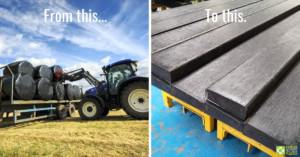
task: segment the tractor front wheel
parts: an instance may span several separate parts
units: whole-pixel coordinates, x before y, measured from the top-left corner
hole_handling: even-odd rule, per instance
[[[100,103],[96,98],[83,98],[78,108],[78,113],[79,111],[80,117],[84,120],[94,120],[98,119],[102,117],[102,113],[104,112],[103,108]]]
[[[121,94],[121,103],[123,107],[123,109],[127,114],[136,119],[148,119],[149,117],[149,97],[148,84],[147,82],[143,82],[139,81],[141,82],[135,82],[128,85],[124,88]]]

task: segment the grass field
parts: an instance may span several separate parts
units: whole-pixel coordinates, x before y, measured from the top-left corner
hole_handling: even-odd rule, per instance
[[[127,116],[123,110],[118,111],[111,111],[108,116],[100,120],[94,121],[82,121],[78,115],[72,118],[68,118],[62,121],[52,120],[43,120],[13,125],[8,125],[0,127],[0,156],[18,156],[22,157],[31,156],[52,156],[63,157],[84,156],[88,157],[97,156],[148,156],[148,121],[141,121],[135,120]]]

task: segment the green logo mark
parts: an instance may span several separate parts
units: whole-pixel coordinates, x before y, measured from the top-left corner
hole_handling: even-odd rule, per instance
[[[276,154],[279,155],[285,155],[285,146],[276,146]]]
[[[276,146],[276,154],[279,155],[298,155],[298,146]]]

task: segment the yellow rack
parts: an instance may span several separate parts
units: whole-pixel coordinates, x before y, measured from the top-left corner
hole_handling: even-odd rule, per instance
[[[212,132],[214,129],[214,118],[208,115],[196,108],[175,97],[163,91],[162,92],[163,99],[164,101],[164,105],[169,108],[173,106],[173,104],[172,100],[174,100],[181,104],[183,109],[183,113],[186,113],[188,110],[193,112],[201,117],[202,117],[203,123],[204,127],[205,125],[205,130],[208,132]]]
[[[259,149],[269,155],[273,157],[278,156],[274,151],[258,142],[246,136],[241,132],[218,120],[217,123],[217,138],[221,140],[224,140],[226,137],[228,133],[229,133],[234,136],[238,138],[248,144],[247,152],[249,152],[253,146]]]
[[[228,133],[229,133],[243,141],[248,144],[247,152],[248,152],[254,147],[255,147],[260,150],[273,157],[277,157],[280,155],[278,155],[271,149],[252,139],[246,136],[241,132],[218,120],[217,121],[217,138],[221,140],[225,139]],[[214,129],[214,119],[213,117],[194,107],[175,97],[164,91],[162,91],[163,101],[164,99],[164,105],[169,108],[173,106],[173,100],[176,101],[181,104],[183,109],[183,113],[186,113],[187,111],[191,111],[198,115],[202,117],[203,123],[207,132],[212,132]]]

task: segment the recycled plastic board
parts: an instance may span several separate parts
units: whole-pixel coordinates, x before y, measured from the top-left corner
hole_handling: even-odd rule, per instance
[[[300,107],[300,61],[299,59],[296,65],[286,76],[279,84],[258,110],[245,125],[243,132],[246,136],[254,139],[264,145],[274,150],[275,150],[276,146],[292,145],[296,146],[299,145],[300,139],[300,113],[299,115]]]
[[[292,28],[287,32],[278,37],[278,41],[271,45],[265,47],[237,68],[215,83],[207,89],[207,99],[225,110],[242,119],[245,121],[252,112],[265,97],[266,94],[271,91],[273,87],[282,77],[286,72],[295,62],[300,56],[300,31],[299,25]]]
[[[164,6],[173,8],[174,7],[178,7],[184,5],[191,4],[191,2],[187,2],[183,0],[153,0],[152,3],[155,2],[153,3],[159,4]]]
[[[151,34],[154,35],[173,29],[187,25],[198,21],[205,20],[207,17],[207,13],[205,9],[208,9],[206,8],[197,11],[191,12],[187,14],[182,14],[174,17],[159,21],[156,22],[151,25]],[[214,12],[218,14],[220,14],[225,10],[230,9],[228,10],[233,10],[238,8],[247,6],[257,2],[259,2],[262,0],[246,0],[248,1],[240,0],[235,0],[237,1],[233,1],[220,5],[209,7],[210,10],[211,8],[211,13]]]
[[[158,78],[155,74],[151,74],[151,81],[152,85],[153,85],[168,93],[171,93],[171,85],[161,79]]]
[[[257,35],[251,38],[247,41],[241,44],[228,52],[192,73],[188,75],[180,80],[175,82],[171,85],[162,79],[158,79],[158,76],[152,74],[152,84],[161,89],[180,99],[186,99],[182,100],[193,105],[190,100],[194,99],[198,100],[200,104],[206,103],[206,95],[205,90],[211,85],[217,81],[225,76],[237,67],[253,56],[257,52],[267,46],[277,41],[279,36],[292,30],[287,28],[297,28],[300,24],[300,12],[296,12],[283,20]],[[238,130],[242,131],[243,122],[244,121],[230,114],[218,107],[211,104],[206,104],[204,111],[227,124],[230,125]]]
[[[153,75],[152,76],[152,85],[153,85],[162,90],[168,93],[185,102],[210,115],[219,120],[220,120],[225,123],[240,131],[242,131],[244,125],[244,121],[241,120],[237,118],[229,113],[218,107],[212,104],[200,103],[197,104],[197,105],[189,103],[189,101],[182,99],[181,95],[173,95],[171,91],[171,85],[166,83],[166,82]]]
[[[152,35],[151,53],[155,53],[186,41],[194,38],[208,32],[221,27],[229,23],[223,21],[223,15],[221,14],[217,16],[219,20],[216,22],[208,22],[205,20],[200,21],[175,29],[153,36]],[[287,0],[274,0],[270,1],[263,1],[237,9],[236,12],[239,12],[243,13],[243,17],[249,16],[250,15],[259,11],[286,1]]]
[[[242,132],[245,124],[245,121],[240,119],[237,117],[231,114],[219,107],[211,103],[207,102],[206,104],[205,102],[204,111],[205,113],[215,118],[215,119],[219,120],[228,125],[229,125],[234,128],[241,132]]]
[[[179,15],[188,14],[192,12],[193,12],[205,9],[206,8],[210,8],[214,6],[221,5],[228,2],[232,1],[236,1],[234,0],[214,0],[212,1],[203,1],[203,2],[191,5],[188,5],[180,7],[174,8],[160,12],[153,12],[151,15],[151,23],[153,24],[159,21],[164,20],[170,18],[172,18]]]
[[[295,0],[291,0],[279,4],[261,11],[255,14],[249,16],[245,18],[248,21],[245,23],[232,23],[220,28],[210,32],[202,35],[186,42],[182,43],[162,51],[152,54],[152,73],[156,74],[161,78],[168,82],[173,82],[192,72],[202,66],[244,41],[267,28],[282,19],[295,12],[299,10],[300,6],[300,1]]]

